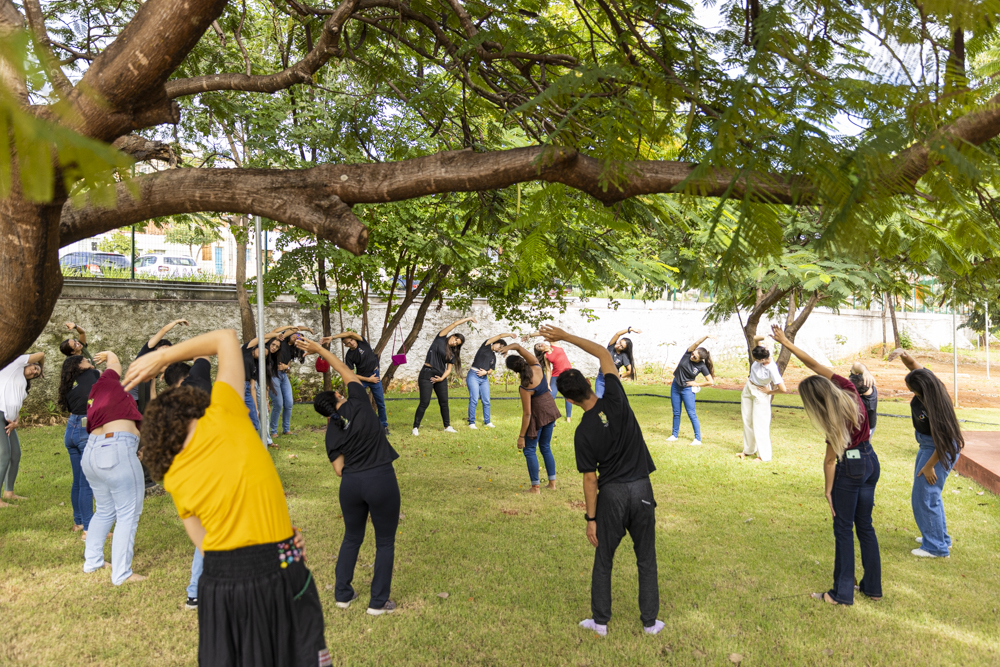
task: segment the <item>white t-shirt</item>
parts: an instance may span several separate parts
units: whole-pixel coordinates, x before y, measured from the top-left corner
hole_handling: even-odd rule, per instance
[[[9,423],[17,419],[24,400],[27,394],[27,381],[24,375],[24,369],[29,363],[29,355],[22,355],[9,365],[0,371],[0,409]]]
[[[766,387],[769,384],[780,385],[783,381],[775,360],[766,365],[756,361],[751,366],[749,377],[751,382],[757,385]]]

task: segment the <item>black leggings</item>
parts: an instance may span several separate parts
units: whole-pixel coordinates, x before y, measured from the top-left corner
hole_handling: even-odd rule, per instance
[[[435,383],[430,380],[437,374],[431,367],[424,366],[418,377],[418,384],[420,400],[415,414],[413,427],[418,429],[430,403],[432,391],[436,394],[443,422],[445,428],[450,427],[450,415],[449,410],[447,380],[443,380]]]
[[[399,488],[392,463],[359,472],[344,472],[340,486],[339,498],[345,525],[345,532],[336,565],[336,577],[335,600],[348,603],[354,596],[354,589],[351,585],[360,548],[364,540],[367,521],[370,514],[375,536],[375,556],[369,608],[381,609],[389,599],[394,561],[394,542],[399,520],[401,502]]]

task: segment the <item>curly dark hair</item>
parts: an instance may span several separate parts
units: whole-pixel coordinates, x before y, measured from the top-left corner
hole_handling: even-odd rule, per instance
[[[66,358],[62,366],[58,394],[58,405],[65,411],[70,411],[70,407],[68,403],[68,394],[72,389],[78,376],[84,371],[79,367],[84,358],[82,355],[74,355]]]
[[[152,479],[161,480],[170,467],[175,457],[182,449],[188,433],[188,428],[191,420],[202,418],[211,402],[211,397],[203,390],[188,386],[183,386],[166,390],[148,403],[144,413],[140,442],[142,463],[149,469]]]

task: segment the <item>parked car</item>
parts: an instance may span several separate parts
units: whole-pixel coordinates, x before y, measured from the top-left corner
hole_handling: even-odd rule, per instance
[[[127,257],[118,253],[79,251],[68,253],[60,259],[60,266],[70,273],[87,273],[97,276],[103,275],[103,269],[109,268],[127,270],[131,267]]]
[[[136,276],[174,278],[194,276],[201,273],[195,260],[188,256],[160,254],[150,254],[139,257],[136,263]]]

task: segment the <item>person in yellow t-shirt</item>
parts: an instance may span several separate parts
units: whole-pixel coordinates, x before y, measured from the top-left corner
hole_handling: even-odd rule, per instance
[[[218,356],[218,371],[211,395],[192,387],[176,387],[161,393],[146,409],[141,441],[143,461],[172,497],[192,541],[204,555],[204,569],[198,585],[199,635],[199,665],[251,665],[289,667],[330,665],[330,657],[325,645],[323,612],[314,580],[304,561],[302,541],[294,536],[282,485],[267,449],[262,446],[243,399],[244,367],[240,346],[234,330],[217,330],[153,352],[135,360],[126,372],[126,390],[155,375],[163,366],[198,356]]]

